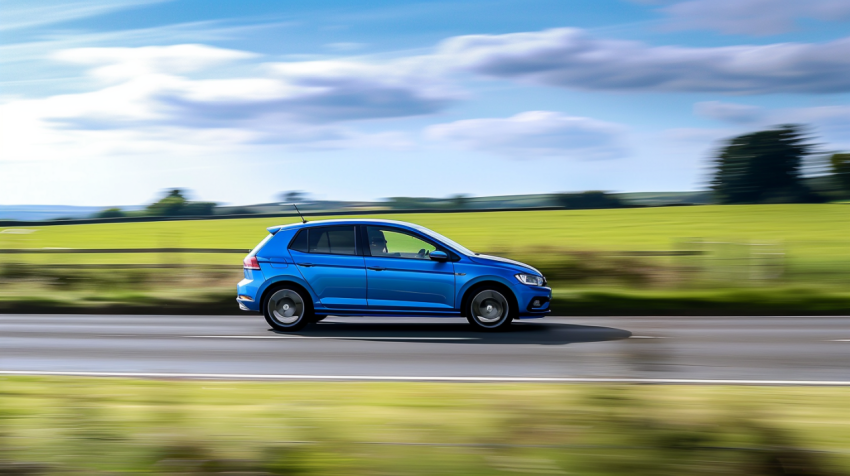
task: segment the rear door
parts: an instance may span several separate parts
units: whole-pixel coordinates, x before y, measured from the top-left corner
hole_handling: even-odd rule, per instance
[[[431,240],[409,231],[389,226],[369,226],[362,226],[361,238],[364,242],[366,271],[368,282],[367,298],[370,310],[450,310],[454,308],[454,296],[455,284],[454,267],[452,262],[439,262],[430,260],[430,252],[439,249],[444,250]]]
[[[367,305],[367,280],[364,257],[358,254],[356,226],[351,225],[335,225],[337,226],[310,227],[300,230],[289,246],[290,253],[297,267],[323,305],[328,308],[347,309],[365,309]]]

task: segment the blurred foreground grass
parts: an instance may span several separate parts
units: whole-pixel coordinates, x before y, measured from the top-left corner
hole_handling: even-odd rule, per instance
[[[431,228],[474,250],[519,259],[539,268],[548,277],[556,292],[554,312],[572,314],[762,314],[787,313],[850,314],[850,207],[846,204],[807,205],[700,206],[633,209],[421,214],[368,216],[414,222]],[[58,311],[235,313],[236,307],[232,300],[243,252],[228,254],[78,254],[0,255],[0,312],[47,312]],[[296,222],[294,218],[259,218],[253,219],[179,221],[55,226],[0,230],[0,248],[228,248],[250,250],[266,235],[267,226]],[[74,270],[76,264],[132,264],[231,265],[234,269],[132,270]]]
[[[260,474],[303,475],[460,474],[709,475],[838,475],[850,472],[850,414],[846,404],[850,389],[789,387],[533,385],[406,383],[264,383],[217,381],[149,381],[70,378],[0,377],[0,474]]]

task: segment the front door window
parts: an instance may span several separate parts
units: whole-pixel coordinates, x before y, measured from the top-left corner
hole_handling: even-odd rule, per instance
[[[367,234],[369,242],[369,251],[372,257],[397,258],[429,260],[431,252],[436,250],[435,246],[415,236],[390,229],[368,226],[367,229]]]

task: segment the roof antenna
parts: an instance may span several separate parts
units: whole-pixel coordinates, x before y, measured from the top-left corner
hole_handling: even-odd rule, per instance
[[[302,223],[307,223],[307,219],[306,221],[303,216],[297,207],[298,206],[294,203],[292,203],[292,204],[302,221]]]

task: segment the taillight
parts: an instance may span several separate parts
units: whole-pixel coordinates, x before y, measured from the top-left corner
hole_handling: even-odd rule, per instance
[[[254,256],[247,256],[243,261],[243,268],[246,269],[256,270],[260,270],[260,267],[257,258]]]

